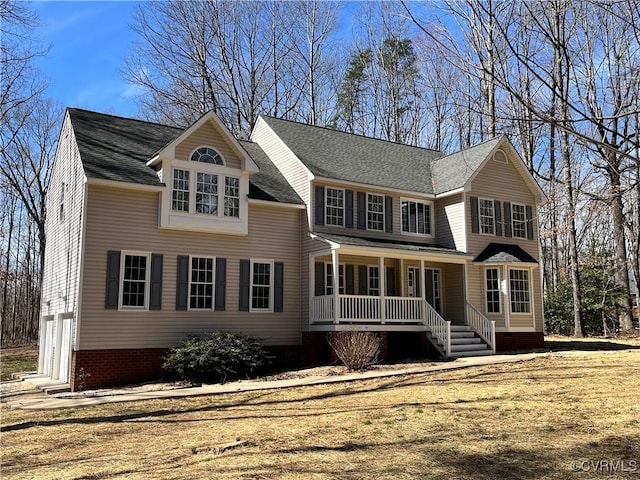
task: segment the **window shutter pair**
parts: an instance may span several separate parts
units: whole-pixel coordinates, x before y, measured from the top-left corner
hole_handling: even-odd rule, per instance
[[[105,302],[105,309],[117,309],[119,302],[120,272],[121,251],[107,251],[107,272]],[[163,259],[163,254],[151,254],[150,279],[149,310],[161,310]]]
[[[498,237],[504,234],[505,237],[512,237],[511,224],[511,203],[504,202],[501,209],[501,202],[494,200],[494,211],[495,233]],[[471,211],[472,233],[480,233],[479,222],[479,203],[477,197],[471,197]],[[527,239],[533,240],[533,209],[531,205],[526,205],[526,223]],[[504,222],[501,218],[504,209]],[[504,233],[501,226],[504,225]]]
[[[189,256],[177,256],[177,263],[176,298],[176,310],[188,310],[189,292],[188,288],[189,282]],[[224,311],[226,307],[225,303],[226,295],[226,258],[216,258],[215,280],[214,291],[214,309],[217,311]]]
[[[324,213],[325,215],[325,188],[320,186],[315,186],[315,224],[321,226],[325,224]],[[353,228],[353,191],[349,190],[345,190],[344,208],[345,224],[345,228]]]
[[[315,296],[321,296],[325,294],[325,264],[322,262],[315,262]],[[348,263],[345,267],[345,291],[347,295],[354,295],[354,265]]]
[[[250,289],[251,285],[250,270],[250,260],[240,260],[240,276],[239,285],[240,289],[239,296],[239,311],[249,311],[250,303]],[[273,312],[283,312],[284,308],[284,266],[283,262],[274,262],[274,299]]]
[[[525,217],[526,221],[525,225],[526,231],[526,238],[529,240],[533,240],[533,208],[529,205],[525,205]],[[504,203],[505,227],[505,236],[512,237],[511,224],[511,204],[507,202]]]
[[[358,202],[357,211],[357,229],[367,230],[367,196],[366,192],[358,192],[357,195]],[[393,197],[389,196],[385,196],[384,199],[385,203],[384,206],[385,232],[389,233],[393,233]]]

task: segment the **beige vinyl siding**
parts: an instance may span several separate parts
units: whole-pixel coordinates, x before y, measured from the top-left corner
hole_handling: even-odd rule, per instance
[[[70,120],[67,113],[63,124],[47,194],[47,218],[45,228],[47,242],[43,278],[41,316],[54,315],[69,312],[77,312],[78,304],[83,227],[82,223],[85,186],[85,176]],[[62,184],[66,184],[64,207],[64,221],[60,220],[59,213]]]
[[[432,236],[422,235],[412,235],[402,234],[401,199],[407,199],[419,201],[432,204],[432,216],[436,214],[433,201],[418,197],[391,192],[387,190],[371,187],[364,186],[360,187],[345,187],[341,185],[314,181],[311,191],[311,206],[309,210],[309,214],[312,218],[312,227],[313,231],[330,233],[341,235],[355,236],[429,244],[434,244],[436,241],[435,231]],[[315,186],[336,188],[353,191],[353,228],[349,228],[329,225],[315,225]],[[391,196],[393,199],[393,233],[389,233],[382,231],[362,229],[358,229],[358,192],[362,192],[386,196]],[[432,229],[437,231],[437,220],[432,222]]]
[[[190,156],[195,149],[202,146],[209,146],[215,149],[223,158],[226,166],[230,168],[241,169],[241,159],[228,142],[225,141],[222,134],[218,132],[211,121],[207,121],[199,128],[191,134],[184,140],[176,146],[175,151],[176,159],[186,161],[190,161]]]
[[[490,160],[472,182],[471,191],[466,197],[466,205],[467,251],[477,256],[490,242],[497,242],[516,243],[537,260],[539,254],[538,245],[538,223],[535,196],[510,159],[508,164],[501,163]],[[533,228],[534,236],[533,240],[500,236],[474,234],[471,230],[471,211],[470,200],[472,196],[496,200],[504,202],[518,203],[533,206]]]
[[[440,245],[462,251],[466,251],[465,238],[465,210],[462,194],[457,194],[438,199],[435,204],[436,234],[436,242]]]
[[[467,269],[468,275],[468,284],[467,286],[468,300],[475,308],[486,316],[489,320],[496,321],[496,327],[505,327],[505,308],[509,308],[508,298],[503,292],[501,295],[501,313],[490,313],[486,311],[485,292],[485,276],[484,272],[485,268],[477,265],[469,265]],[[500,279],[504,284],[504,269],[501,265],[496,267],[500,269]]]
[[[230,236],[193,232],[157,229],[158,205],[158,193],[129,191],[90,186],[88,193],[86,247],[80,349],[172,347],[187,335],[219,330],[235,331],[259,337],[269,345],[300,345],[300,226],[302,211],[298,209],[280,208],[257,204],[249,205],[249,235],[245,237]],[[108,310],[104,308],[107,252],[111,250],[135,250],[163,254],[162,310],[158,311],[128,311]],[[223,257],[227,259],[226,278],[226,311],[175,311],[177,255],[195,255]],[[239,312],[239,263],[241,259],[271,260],[284,263],[284,313]]]
[[[310,173],[303,165],[300,161],[286,145],[271,129],[262,119],[259,118],[251,134],[251,140],[259,145],[284,176],[292,187],[308,207],[310,207],[310,190],[309,179]]]
[[[492,160],[488,161],[472,182],[470,193],[466,195],[466,212],[465,220],[467,232],[467,251],[477,256],[490,242],[516,244],[534,258],[539,261],[539,227],[535,197],[529,186],[513,163],[513,159],[509,158],[508,164],[496,162]],[[530,205],[533,209],[533,240],[501,236],[475,234],[471,232],[471,211],[470,200],[471,196],[491,199],[500,201]],[[532,307],[535,317],[523,315],[510,316],[510,327],[532,327],[534,320],[536,331],[543,331],[543,307],[542,303],[540,271],[541,266],[530,270],[530,281],[532,288]],[[484,280],[482,268],[478,268],[477,275],[479,294],[474,294],[473,304],[484,313]],[[504,298],[503,311],[509,308],[508,298]],[[469,279],[470,290],[475,281]],[[505,326],[503,321],[496,326]],[[502,270],[503,276],[508,274]]]
[[[444,264],[440,267],[442,272],[442,286],[441,286],[443,301],[443,313],[446,320],[450,321],[454,324],[464,324],[465,304],[464,265]]]

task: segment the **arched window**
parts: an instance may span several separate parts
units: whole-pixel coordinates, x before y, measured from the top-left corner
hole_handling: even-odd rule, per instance
[[[224,161],[219,153],[213,149],[209,147],[201,147],[196,149],[191,156],[191,161],[201,162],[206,163],[217,165],[224,165]]]

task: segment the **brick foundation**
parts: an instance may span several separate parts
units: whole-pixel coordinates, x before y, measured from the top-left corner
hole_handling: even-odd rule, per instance
[[[541,332],[496,332],[496,350],[500,352],[518,350],[525,350],[544,347],[544,334]]]
[[[149,349],[93,350],[81,350],[72,352],[71,391],[85,390],[130,384],[159,379],[162,377],[161,363],[167,349],[156,349]]]

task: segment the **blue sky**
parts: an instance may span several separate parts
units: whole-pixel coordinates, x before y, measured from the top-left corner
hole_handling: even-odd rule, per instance
[[[77,107],[125,116],[134,116],[137,108],[132,96],[136,89],[124,80],[120,72],[125,58],[135,38],[135,34],[130,27],[137,2],[75,2],[41,1],[30,3],[31,8],[37,13],[40,25],[36,30],[37,37],[46,45],[51,44],[51,49],[47,57],[38,60],[37,65],[49,82],[48,95],[66,107]]]

